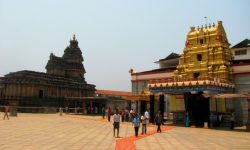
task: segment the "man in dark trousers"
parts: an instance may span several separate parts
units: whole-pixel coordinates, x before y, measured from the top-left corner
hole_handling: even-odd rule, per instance
[[[230,121],[230,129],[233,130],[234,129],[235,119],[235,113],[233,112],[231,112]]]
[[[106,108],[102,107],[102,117],[104,120],[105,116],[105,109]]]
[[[163,123],[163,119],[161,114],[159,110],[154,120],[157,126],[157,132],[161,132],[161,124]]]
[[[119,131],[121,119],[121,117],[119,113],[118,109],[116,109],[116,112],[113,116],[113,127],[114,125],[113,132],[113,136],[115,137],[115,129],[117,129],[117,136],[116,137],[119,138]]]
[[[110,123],[110,118],[112,114],[112,111],[110,107],[108,109],[108,120]]]
[[[138,137],[138,133],[140,125],[140,120],[137,113],[134,113],[134,117],[132,123],[132,124],[134,127],[135,132],[135,136]]]

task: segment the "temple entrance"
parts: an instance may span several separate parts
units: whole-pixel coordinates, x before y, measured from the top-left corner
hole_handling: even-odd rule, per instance
[[[144,114],[145,110],[146,112],[147,106],[147,101],[141,101],[141,112],[139,113]]]
[[[209,116],[210,112],[209,107],[209,98],[207,98],[203,97],[202,92],[197,93],[199,94],[195,94],[187,93],[185,95],[185,101],[186,109],[189,113],[190,117],[190,124],[198,127],[202,127],[204,126],[204,122],[207,122],[209,125]]]

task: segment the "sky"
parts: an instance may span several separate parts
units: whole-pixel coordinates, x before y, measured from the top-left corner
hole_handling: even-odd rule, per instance
[[[41,72],[46,72],[45,68],[51,52],[61,57],[71,38],[75,34],[84,57],[84,65],[86,72],[85,76],[87,83],[95,84],[97,89],[108,90],[131,91],[131,77],[128,71],[131,68],[139,72],[159,68],[154,62],[167,56],[172,52],[178,53],[182,53],[185,44],[186,36],[191,26],[199,26],[221,20],[226,31],[229,42],[234,45],[249,37],[250,39],[250,1],[246,0],[183,0],[80,0],[0,0],[0,76],[4,76],[10,72],[14,72],[22,70],[29,70]]]

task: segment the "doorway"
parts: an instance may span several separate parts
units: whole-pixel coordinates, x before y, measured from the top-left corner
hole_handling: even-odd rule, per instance
[[[202,127],[204,126],[204,122],[207,122],[209,125],[209,116],[210,112],[209,105],[209,98],[206,98],[202,96],[203,92],[200,92],[196,94],[186,93],[185,96],[185,102],[186,112],[187,110],[190,116],[190,123],[191,125],[195,125],[197,127]]]
[[[147,101],[141,101],[141,109],[140,110],[142,111],[139,113],[143,115],[145,112],[147,108]]]

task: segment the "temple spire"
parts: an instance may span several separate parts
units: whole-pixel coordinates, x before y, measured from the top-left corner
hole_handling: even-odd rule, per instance
[[[77,39],[75,37],[75,33],[73,36],[73,40]]]

